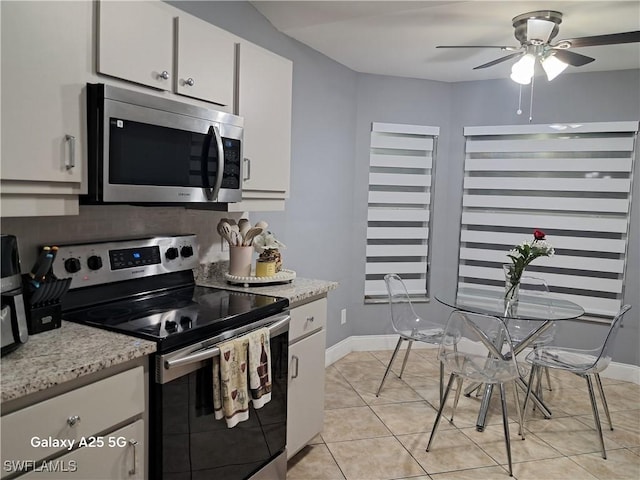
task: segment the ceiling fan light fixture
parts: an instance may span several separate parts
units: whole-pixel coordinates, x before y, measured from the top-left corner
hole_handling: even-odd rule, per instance
[[[534,74],[535,62],[535,56],[531,54],[526,54],[512,66],[510,78],[515,82],[520,84],[525,85],[529,84]]]
[[[559,59],[554,55],[549,55],[541,59],[541,64],[547,76],[548,81],[551,81],[555,78],[567,68],[568,64]]]
[[[531,18],[527,20],[527,40],[531,42],[535,40],[545,43],[548,41],[556,25],[554,22],[545,19],[535,18]]]

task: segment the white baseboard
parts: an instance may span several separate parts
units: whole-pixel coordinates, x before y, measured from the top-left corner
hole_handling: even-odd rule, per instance
[[[325,354],[325,367],[329,366],[350,353],[356,351],[387,350],[394,350],[398,340],[398,335],[369,335],[367,336],[351,336],[326,349]],[[601,378],[606,378],[631,382],[640,385],[640,367],[616,362],[612,362],[601,374]],[[414,342],[412,349],[419,348],[436,348],[438,347],[420,342]],[[402,348],[406,348],[407,343],[403,343]]]

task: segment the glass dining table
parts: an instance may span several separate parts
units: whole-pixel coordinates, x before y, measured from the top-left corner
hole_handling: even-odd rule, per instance
[[[571,320],[579,317],[584,314],[584,309],[576,303],[560,298],[555,298],[551,295],[540,295],[533,293],[520,292],[516,302],[505,302],[504,292],[500,290],[466,286],[460,288],[454,293],[435,294],[435,298],[438,302],[457,310],[493,316],[503,319],[508,330],[510,322],[515,321],[526,320],[534,322],[532,329],[523,339],[513,345],[513,352],[517,355],[530,345],[541,335],[553,326],[555,321]],[[476,425],[478,431],[484,430],[489,405],[494,385],[485,385],[481,404]],[[546,418],[551,418],[551,412],[536,393],[532,392],[531,398],[536,406]],[[473,384],[464,391],[467,396],[482,385]],[[525,379],[520,377],[516,383],[526,392],[527,386]]]

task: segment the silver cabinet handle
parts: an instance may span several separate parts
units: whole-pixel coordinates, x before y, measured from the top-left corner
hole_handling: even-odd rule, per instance
[[[170,78],[170,75],[168,71],[165,70],[158,74],[158,78],[162,79],[167,80]]]
[[[74,427],[75,425],[81,421],[81,420],[80,416],[76,415],[72,415],[74,416],[70,416],[67,420],[67,424],[71,427]]]
[[[136,447],[138,443],[135,439],[130,439],[129,441],[129,445],[132,446],[133,450],[133,468],[128,471],[129,475],[135,475],[136,473],[137,460],[136,455]]]
[[[306,319],[307,322],[314,322],[315,319],[314,316],[308,316]]]
[[[191,78],[186,79],[184,83],[189,86],[194,86],[195,82],[193,78],[189,77]]]
[[[251,161],[250,159],[245,157],[243,160],[247,165],[246,171],[246,175],[243,179],[243,181],[247,181],[250,180],[251,176]]]
[[[66,169],[69,170],[75,167],[75,136],[69,135],[65,135],[65,139],[69,145],[69,155],[68,160],[65,165]]]
[[[292,360],[295,361],[295,373],[293,373],[291,378],[293,379],[298,377],[299,371],[299,357],[292,355]]]

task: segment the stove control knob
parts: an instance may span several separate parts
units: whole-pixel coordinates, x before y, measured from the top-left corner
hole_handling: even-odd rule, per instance
[[[87,260],[87,266],[88,266],[90,270],[98,270],[103,267],[103,263],[101,257],[96,255],[91,255]]]
[[[176,322],[171,320],[167,320],[165,323],[165,330],[170,333],[176,332],[177,330],[177,324]]]
[[[180,320],[180,324],[184,330],[188,329],[192,327],[192,321],[190,317],[186,316],[182,316]]]
[[[176,247],[172,247],[168,249],[167,250],[165,254],[165,255],[167,259],[172,260],[176,259],[178,256],[178,250]]]
[[[183,246],[180,250],[180,252],[181,256],[187,258],[187,257],[191,257],[193,254],[193,247],[191,246]]]
[[[79,259],[77,258],[73,257],[65,260],[64,265],[65,270],[69,273],[75,273],[81,270],[81,264]]]

